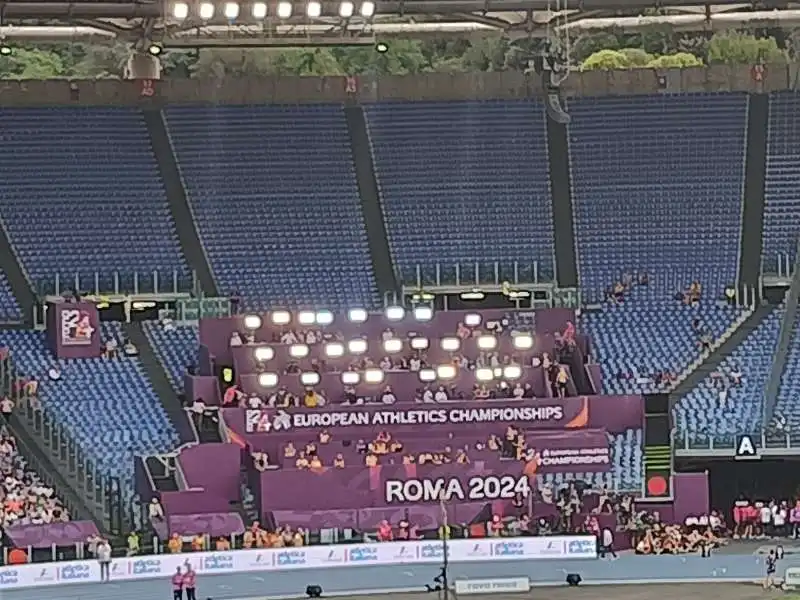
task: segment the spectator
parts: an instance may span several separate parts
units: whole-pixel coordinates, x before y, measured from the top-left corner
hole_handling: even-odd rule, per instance
[[[231,348],[236,347],[240,347],[243,345],[243,341],[238,331],[233,331],[229,341],[229,345]]]
[[[15,407],[14,401],[5,395],[0,401],[0,411],[4,420],[8,421],[12,414]]]
[[[186,572],[183,577],[183,587],[186,593],[186,600],[196,600],[195,592],[196,586],[196,575],[191,565],[192,564],[187,563],[186,568]]]
[[[96,551],[96,556],[100,565],[100,575],[101,581],[108,581],[110,572],[111,554],[112,550],[110,545],[107,540],[102,539],[97,546]]]
[[[61,372],[57,365],[52,365],[48,371],[48,375],[49,379],[53,381],[57,381],[61,379]]]
[[[134,556],[140,553],[140,537],[138,531],[132,531],[127,538],[127,556]]]
[[[163,508],[159,501],[158,497],[153,497],[148,505],[148,512],[149,518],[158,521],[163,521],[165,517]]]
[[[169,540],[167,545],[170,553],[181,553],[183,549],[183,542],[181,538],[178,533],[173,533]]]
[[[119,353],[118,344],[117,340],[112,337],[106,341],[104,349],[104,356],[110,359],[117,358]]]
[[[434,401],[437,403],[444,403],[448,401],[448,395],[443,386],[440,386],[437,390],[434,396]],[[425,401],[424,398],[423,396],[423,401]]]
[[[173,590],[173,600],[182,600],[183,592],[183,576],[180,565],[178,566],[175,573],[172,577],[171,581]]]
[[[396,403],[397,399],[392,390],[391,386],[386,386],[381,397],[381,402],[386,405],[392,405]]]
[[[139,355],[138,349],[129,339],[125,339],[123,347],[123,351],[126,357],[135,357]]]

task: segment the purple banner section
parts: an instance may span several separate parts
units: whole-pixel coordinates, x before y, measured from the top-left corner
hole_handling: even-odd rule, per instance
[[[207,534],[213,537],[225,537],[235,534],[242,534],[245,530],[244,522],[237,513],[222,513],[188,514],[169,517],[167,523],[163,521],[154,523],[154,528],[158,536],[163,540],[176,533],[182,536],[190,536],[198,534]]]
[[[65,302],[48,302],[47,307],[47,337],[50,350],[59,358],[98,358],[101,354],[100,324],[97,307],[92,302]]]
[[[232,499],[218,494],[210,494],[203,488],[188,490],[161,492],[160,497],[165,513],[168,518],[181,515],[188,515],[202,513],[225,513],[230,512]]]
[[[217,406],[221,404],[221,400],[218,379],[213,376],[192,375],[184,374],[184,386],[186,397],[193,400],[198,399],[202,399],[207,406]]]
[[[239,484],[241,460],[241,448],[235,444],[219,443],[208,443],[187,448],[181,451],[177,459],[181,466],[187,485],[190,489],[203,489],[207,495],[224,498],[228,501],[236,501],[240,496]]]
[[[363,337],[369,339],[380,339],[383,331],[390,327],[397,337],[405,337],[410,334],[451,335],[455,334],[458,324],[463,321],[466,314],[479,312],[483,322],[502,320],[510,315],[511,311],[495,310],[482,311],[448,311],[435,313],[433,319],[428,322],[420,322],[411,317],[407,317],[401,321],[389,321],[383,313],[370,314],[365,323],[351,323],[345,315],[335,315],[333,323],[325,328],[341,332],[347,340],[353,337]],[[200,319],[200,343],[207,347],[208,353],[220,364],[233,364],[233,359],[229,345],[231,334],[236,331],[241,332],[247,331],[244,325],[245,314],[231,317],[207,319]],[[568,309],[559,308],[534,311],[527,311],[526,322],[531,324],[529,328],[538,334],[544,334],[564,331],[568,322],[575,320],[574,311]],[[279,337],[286,326],[272,325],[269,314],[261,315],[262,326],[253,333],[258,343],[272,343]],[[297,324],[298,329],[306,328]]]
[[[74,521],[76,522],[57,523],[42,525],[30,525],[12,526],[4,531],[16,547],[34,547],[39,548],[50,547],[54,544],[58,546],[65,546],[84,542],[93,535],[99,535],[99,531],[93,522],[87,521]]]
[[[534,459],[538,473],[561,472],[605,472],[611,469],[611,456],[608,434],[603,430],[582,430],[581,431],[535,432],[526,434],[527,445],[535,454]]]

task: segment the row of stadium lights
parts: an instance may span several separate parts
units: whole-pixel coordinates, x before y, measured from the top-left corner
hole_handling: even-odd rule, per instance
[[[204,21],[211,20],[215,15],[217,10],[215,4],[208,2],[201,2],[197,8],[197,17]],[[275,14],[279,19],[284,20],[291,18],[294,12],[294,4],[289,1],[281,1],[276,4]],[[232,21],[240,17],[241,5],[237,2],[226,2],[222,7],[222,13],[225,18]],[[348,0],[343,0],[339,5],[338,16],[347,19],[356,16],[356,4]],[[309,0],[305,5],[305,15],[310,18],[318,18],[322,16],[322,3],[316,0]],[[267,2],[254,2],[251,6],[251,14],[252,18],[261,20],[266,18],[269,12]],[[173,17],[179,20],[184,20],[190,17],[190,5],[185,2],[178,2],[173,5]],[[360,3],[358,7],[358,15],[366,19],[372,18],[375,13],[375,5],[373,1],[368,0]]]
[[[504,382],[518,380],[522,374],[522,368],[516,365],[510,365],[505,367],[487,368],[480,368],[475,370],[476,381],[484,382],[499,380]],[[385,376],[384,370],[377,368],[370,368],[363,372],[349,371],[341,373],[340,378],[343,385],[355,385],[362,382],[375,385],[383,383]],[[452,364],[438,365],[435,369],[429,368],[421,369],[418,373],[419,380],[424,383],[431,383],[437,381],[445,382],[455,378],[458,371]],[[280,382],[279,374],[267,372],[259,374],[258,382],[261,387],[268,388],[273,388],[278,386]],[[309,387],[318,385],[322,379],[318,372],[302,372],[299,377],[302,385]]]
[[[360,337],[349,341],[346,346],[336,342],[325,344],[324,351],[327,358],[338,358],[344,356],[346,351],[355,356],[364,354],[368,348],[368,342]],[[498,339],[490,334],[477,337],[477,347],[483,351],[491,351],[497,349]],[[529,350],[533,347],[534,341],[532,336],[525,334],[513,336],[513,345],[518,350]],[[395,354],[403,351],[403,341],[398,338],[391,338],[383,341],[382,348],[388,354]],[[254,349],[254,357],[259,362],[267,362],[273,359],[275,355],[274,349],[268,345]],[[445,337],[440,340],[440,348],[447,352],[457,352],[461,346],[461,340],[456,337]],[[301,359],[309,356],[311,350],[307,344],[294,344],[289,347],[289,355],[293,358]],[[414,350],[422,351],[429,348],[430,342],[426,337],[415,336],[410,339],[410,347]]]

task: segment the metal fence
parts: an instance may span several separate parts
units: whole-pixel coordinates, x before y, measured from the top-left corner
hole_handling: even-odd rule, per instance
[[[198,284],[195,273],[175,270],[157,270],[148,272],[75,272],[61,272],[45,278],[32,278],[33,289],[41,296],[60,295],[68,291],[76,291],[82,294],[99,295],[183,294],[197,292]]]
[[[400,270],[401,281],[407,286],[415,286],[421,288],[429,286],[462,286],[466,287],[486,285],[501,285],[506,282],[512,285],[517,284],[551,283],[553,279],[552,269],[548,270],[535,261],[527,262],[516,261],[504,263],[496,262],[468,262],[456,264],[437,263],[433,265],[418,265]]]

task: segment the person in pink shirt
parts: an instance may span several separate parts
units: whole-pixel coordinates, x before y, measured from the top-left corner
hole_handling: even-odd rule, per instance
[[[181,571],[181,567],[177,567],[176,572],[172,577],[171,580],[173,591],[173,596],[174,600],[182,600],[183,592],[182,593],[183,588],[184,576]]]
[[[196,600],[195,594],[196,578],[196,574],[189,563],[186,566],[186,572],[183,576],[182,584],[186,592],[186,600]]]

